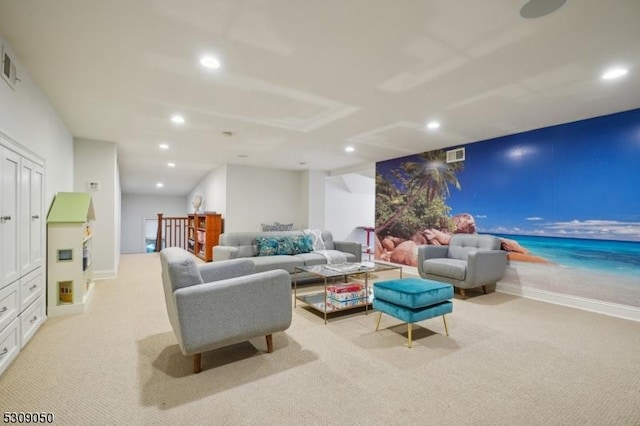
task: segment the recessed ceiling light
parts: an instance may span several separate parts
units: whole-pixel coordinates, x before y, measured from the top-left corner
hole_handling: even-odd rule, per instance
[[[613,79],[615,79],[623,76],[627,74],[628,70],[624,68],[618,67],[607,70],[602,76],[602,79],[608,80]]]
[[[167,150],[169,149],[169,145],[165,143],[161,143],[160,145],[159,143],[159,148],[163,150]]]
[[[428,123],[427,126],[428,129],[436,129],[440,127],[440,123],[436,121],[432,121]]]
[[[205,56],[200,59],[200,61],[201,65],[207,68],[212,69],[216,69],[220,68],[221,64],[217,58],[210,56]]]
[[[302,161],[298,163],[298,164],[302,166],[307,164],[305,163],[307,162]]]
[[[161,188],[164,186],[163,183],[159,182],[157,184],[156,182],[156,187]]]
[[[170,167],[174,167],[177,165],[175,164],[176,163],[171,162],[167,163],[167,166]]]
[[[178,115],[175,115],[171,117],[171,121],[174,123],[178,124],[182,124],[186,121],[185,120],[182,116]]]
[[[346,152],[354,152],[355,150],[355,148],[351,146],[347,146],[345,149]]]

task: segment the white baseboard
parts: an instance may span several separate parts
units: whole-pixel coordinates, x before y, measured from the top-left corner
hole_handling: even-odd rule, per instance
[[[117,278],[117,271],[113,270],[102,270],[100,271],[94,271],[93,276],[94,280],[101,280],[112,279]]]
[[[551,292],[544,290],[507,283],[498,283],[496,287],[496,291],[503,293],[515,295],[527,298],[551,303],[593,312],[635,321],[640,321],[640,309],[635,307],[606,302],[569,295]]]

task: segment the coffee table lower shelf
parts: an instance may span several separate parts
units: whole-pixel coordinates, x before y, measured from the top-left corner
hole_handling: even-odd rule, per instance
[[[358,299],[352,303],[346,302],[348,303],[342,302],[342,306],[333,305],[329,303],[325,303],[325,297],[324,292],[318,292],[301,295],[295,298],[314,309],[323,313],[330,313],[343,311],[370,306],[372,304],[373,296],[370,288],[369,291],[369,297]]]

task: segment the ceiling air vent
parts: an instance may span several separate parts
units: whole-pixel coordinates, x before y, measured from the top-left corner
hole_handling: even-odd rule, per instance
[[[457,148],[459,149],[448,150],[446,153],[446,162],[449,163],[457,162],[466,160],[465,159],[465,148]]]
[[[15,90],[15,82],[20,80],[17,77],[17,72],[16,67],[11,58],[9,54],[3,46],[2,53],[2,71],[1,73],[4,80]]]

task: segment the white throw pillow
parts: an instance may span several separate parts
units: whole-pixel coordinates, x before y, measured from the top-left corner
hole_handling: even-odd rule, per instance
[[[311,236],[313,244],[313,250],[316,251],[321,250],[325,250],[325,245],[323,239],[322,240],[321,230],[315,229],[307,229],[303,230],[304,234]]]

